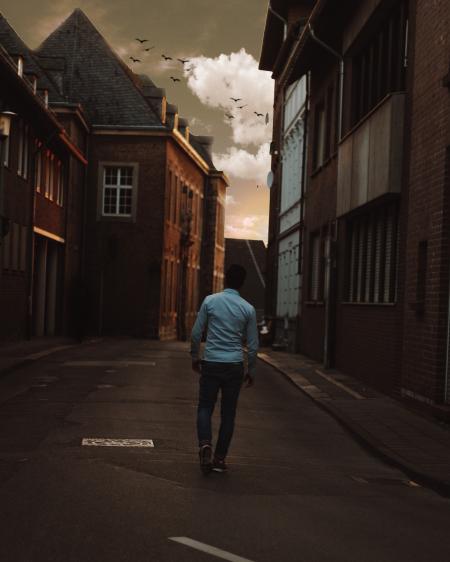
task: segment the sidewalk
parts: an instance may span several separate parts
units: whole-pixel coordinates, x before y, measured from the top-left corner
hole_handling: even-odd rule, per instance
[[[34,339],[12,342],[2,342],[0,345],[0,377],[9,373],[27,364],[40,358],[71,347],[78,344],[77,341],[69,338],[53,337],[32,338]]]
[[[259,359],[272,366],[283,374],[295,385],[343,425],[363,446],[368,447],[385,461],[401,469],[412,479],[418,483],[430,487],[446,497],[450,497],[450,429],[428,420],[406,409],[401,403],[365,386],[364,383],[335,371],[324,371],[321,365],[300,355],[273,351],[268,348],[258,354]]]

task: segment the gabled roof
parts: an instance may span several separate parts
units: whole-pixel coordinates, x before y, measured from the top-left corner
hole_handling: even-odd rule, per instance
[[[37,55],[45,57],[57,56],[65,58],[65,70],[63,76],[63,91],[68,101],[82,104],[92,125],[142,126],[162,126],[161,120],[146,101],[139,86],[139,78],[123,63],[81,9],[76,9],[40,46],[36,51]]]
[[[64,101],[59,93],[55,84],[50,77],[40,65],[33,53],[22,40],[1,13],[0,15],[0,43],[11,57],[22,57],[24,61],[24,74],[34,74],[37,78],[37,84],[38,90],[48,90],[50,101]]]

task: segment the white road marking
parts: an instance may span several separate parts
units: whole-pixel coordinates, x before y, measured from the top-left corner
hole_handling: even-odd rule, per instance
[[[82,446],[92,446],[115,447],[147,447],[151,448],[154,447],[154,442],[150,439],[122,439],[100,438],[82,438]]]
[[[109,361],[70,361],[63,363],[64,366],[71,367],[112,367],[117,366],[121,367],[136,366],[156,366],[156,362],[150,361],[119,361],[111,360]]]
[[[195,549],[212,555],[227,561],[234,562],[254,562],[248,559],[238,556],[231,553],[206,544],[186,537],[169,537],[169,540],[180,543]]]

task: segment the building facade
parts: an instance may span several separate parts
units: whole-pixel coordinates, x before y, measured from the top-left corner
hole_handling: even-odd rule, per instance
[[[70,228],[67,219],[70,209],[77,224],[81,223],[81,205],[83,184],[79,181],[87,162],[81,150],[77,148],[55,114],[48,106],[48,93],[52,86],[29,51],[5,21],[0,18],[0,74],[1,78],[0,101],[2,113],[12,115],[9,135],[1,134],[2,154],[0,169],[0,211],[2,226],[0,280],[0,309],[2,313],[0,336],[4,340],[64,333],[73,334],[76,330],[76,317],[71,305],[70,286],[80,270],[80,249],[81,233],[78,227]]]
[[[390,394],[403,397],[437,408],[448,402],[449,235],[448,168],[450,105],[448,85],[450,28],[448,7],[444,1],[432,4],[418,0],[348,2],[343,8],[325,0],[313,2],[271,2],[275,15],[269,10],[260,67],[265,70],[272,69],[277,86],[287,91],[291,84],[305,76],[308,84],[308,133],[304,217],[304,240],[300,335],[297,350],[359,378]],[[308,16],[298,13],[301,3]],[[426,37],[436,38],[428,44]]]
[[[59,274],[53,272],[44,294],[52,296],[60,290],[71,296],[70,304],[64,305],[73,311],[74,323],[79,334],[126,335],[167,339],[185,339],[189,334],[201,297],[222,287],[224,255],[224,208],[227,177],[215,168],[211,159],[211,138],[191,135],[187,120],[179,117],[177,107],[168,103],[165,92],[154,84],[148,76],[134,74],[117,56],[81,10],[76,10],[34,52],[27,50],[30,59],[48,85],[45,94],[50,113],[70,140],[70,145],[84,169],[43,150],[43,163],[37,159],[37,174],[51,174],[50,184],[58,185],[58,178],[71,173],[75,189],[64,194],[64,207],[58,196],[39,184],[35,190],[35,220],[40,232],[52,228],[56,231],[51,243],[36,239],[36,273],[46,262],[52,272],[59,271],[59,246],[69,233],[78,240],[67,245],[79,254],[77,269],[69,259],[64,261],[68,277],[67,282],[56,282]],[[11,36],[17,37],[2,17],[0,41],[8,51]],[[47,333],[67,333],[64,323]],[[63,209],[52,214],[48,200]],[[46,158],[54,162],[55,170],[46,164]],[[34,291],[44,291],[36,280]]]

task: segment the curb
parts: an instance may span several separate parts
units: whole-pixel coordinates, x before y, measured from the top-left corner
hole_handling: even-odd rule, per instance
[[[349,420],[342,412],[339,408],[335,408],[332,403],[332,399],[315,386],[308,383],[307,379],[299,373],[294,373],[294,378],[289,372],[278,365],[272,362],[270,357],[265,354],[258,354],[259,359],[279,372],[292,384],[315,403],[319,407],[335,419],[349,434],[354,439],[365,449],[387,464],[401,470],[410,478],[422,486],[431,489],[443,497],[450,498],[450,481],[444,481],[431,475],[426,473],[407,463],[382,443],[369,434],[362,426]],[[309,384],[301,384],[297,381],[304,381]]]

